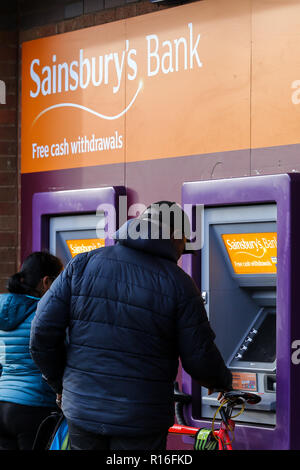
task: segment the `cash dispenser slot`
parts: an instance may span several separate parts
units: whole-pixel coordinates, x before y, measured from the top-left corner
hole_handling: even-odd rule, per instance
[[[265,392],[272,392],[270,393],[276,392],[276,375],[270,374],[272,375],[265,375],[265,384],[264,388]]]

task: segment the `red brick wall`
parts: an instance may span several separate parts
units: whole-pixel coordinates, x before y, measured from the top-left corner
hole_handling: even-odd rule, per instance
[[[17,100],[18,44],[18,35],[16,30],[0,30],[0,79],[5,83],[6,93],[6,104],[0,104],[0,292],[5,292],[5,288],[8,277],[18,269],[19,250],[18,221],[18,207],[19,203],[18,188],[18,174],[17,123]]]
[[[170,4],[152,3],[148,0],[140,0],[136,1],[128,0],[105,0],[105,6],[98,10],[90,11],[87,9],[83,9],[84,13],[80,15],[69,18],[65,16],[63,20],[59,20],[60,16],[57,12],[57,21],[51,21],[53,14],[49,9],[47,14],[39,11],[37,5],[31,12],[31,22],[36,25],[28,28],[28,18],[25,22],[22,18],[26,18],[25,11],[20,11],[20,36],[19,41],[20,45],[25,41],[76,30],[102,24],[127,18],[133,17],[171,7],[176,5],[176,0],[174,0],[174,4]],[[61,0],[68,6],[69,0]],[[28,4],[35,2],[29,0]],[[23,9],[27,6],[25,1]],[[38,22],[40,16],[42,22]]]

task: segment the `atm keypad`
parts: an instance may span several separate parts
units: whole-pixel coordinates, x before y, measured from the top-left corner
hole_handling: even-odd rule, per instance
[[[240,360],[242,359],[243,355],[248,349],[248,345],[253,342],[253,338],[257,333],[259,331],[254,328],[252,328],[249,333],[248,335],[240,347],[238,353],[235,355],[235,359]]]

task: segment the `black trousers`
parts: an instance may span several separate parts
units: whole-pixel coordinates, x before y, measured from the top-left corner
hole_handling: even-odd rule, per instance
[[[39,426],[44,419],[52,413],[50,412],[57,410],[55,407],[51,408],[47,407],[31,406],[24,405],[8,402],[0,401],[0,450],[31,450]]]
[[[104,436],[88,432],[78,427],[69,420],[67,420],[68,424],[71,450],[146,450],[161,451],[166,450],[166,446],[168,431],[162,433],[150,435],[132,437],[122,436]]]

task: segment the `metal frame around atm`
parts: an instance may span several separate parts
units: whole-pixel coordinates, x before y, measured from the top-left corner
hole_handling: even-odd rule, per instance
[[[95,212],[100,204],[110,204],[114,206],[116,210],[116,221],[112,218],[109,212],[107,216],[107,222],[112,228],[113,232],[117,227],[119,200],[119,196],[126,194],[125,188],[121,186],[113,186],[115,187],[94,188],[36,193],[33,195],[32,210],[32,251],[38,251],[44,249],[48,249],[49,245],[49,217],[59,215],[74,215]],[[110,237],[106,237],[105,245],[114,245],[114,240]]]
[[[256,425],[237,424],[234,446],[238,449],[300,449],[300,401],[298,397],[300,393],[300,365],[294,364],[291,359],[293,340],[300,340],[299,290],[300,280],[300,215],[299,211],[300,191],[300,174],[296,173],[237,178],[184,183],[182,190],[182,205],[188,204],[201,205],[205,207],[230,206],[257,204],[275,202],[277,206],[277,264],[276,334],[277,366],[276,410],[277,415],[276,426],[273,428]],[[201,287],[201,275],[199,268],[199,257],[190,255],[184,255],[182,267]],[[192,412],[192,404],[185,408],[185,415],[190,425],[201,427],[207,426],[207,420],[202,421],[193,419]],[[182,381],[183,392],[193,394],[193,384],[190,376],[183,370]]]

